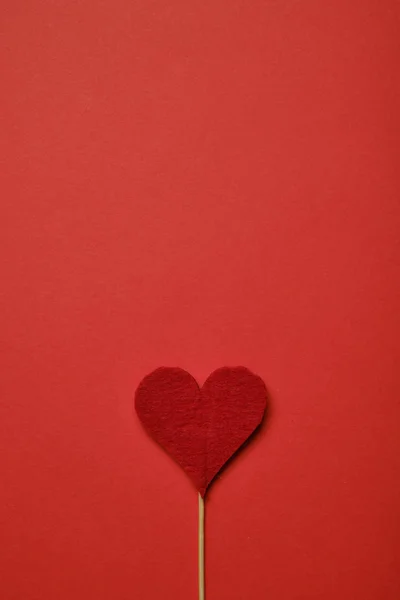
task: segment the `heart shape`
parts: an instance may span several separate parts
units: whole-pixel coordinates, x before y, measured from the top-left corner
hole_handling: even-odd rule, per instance
[[[138,415],[147,432],[165,449],[187,474],[203,497],[212,480],[224,465],[237,451],[254,431],[261,422],[265,412],[267,400],[266,388],[262,379],[243,367],[228,368],[224,367],[213,372],[201,388],[190,374],[182,369],[161,367],[146,376],[139,385],[135,395],[135,407]]]

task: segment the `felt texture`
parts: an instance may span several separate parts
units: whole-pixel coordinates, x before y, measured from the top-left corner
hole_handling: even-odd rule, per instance
[[[265,412],[267,401],[267,391],[262,379],[243,367],[221,368],[212,373],[201,388],[193,377],[183,369],[162,367],[147,375],[138,386],[135,396],[135,407],[138,415],[147,432],[159,443],[184,470],[203,497],[216,474],[249,437],[261,422]]]

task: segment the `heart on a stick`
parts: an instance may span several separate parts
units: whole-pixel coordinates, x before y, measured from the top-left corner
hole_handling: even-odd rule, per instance
[[[243,367],[221,368],[212,373],[201,388],[190,374],[182,369],[162,367],[157,369],[144,378],[138,387],[135,397],[135,405],[138,416],[148,433],[162,446],[187,474],[203,497],[214,477],[250,436],[262,421],[267,406],[267,394],[265,385],[262,379]]]

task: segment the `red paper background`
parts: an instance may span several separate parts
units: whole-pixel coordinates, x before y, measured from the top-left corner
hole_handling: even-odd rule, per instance
[[[196,599],[197,590],[196,494],[177,466],[147,437],[132,410],[133,389],[145,374],[161,364],[184,367],[202,382],[217,366],[244,364],[267,380],[273,408],[269,426],[213,487],[208,500],[207,539],[208,599],[279,600],[397,600],[400,596],[399,275],[400,5],[396,0],[276,1],[169,0],[34,1],[2,0],[1,11],[2,92],[0,102],[1,136],[1,389],[0,432],[1,510],[0,588],[2,600],[67,600]]]

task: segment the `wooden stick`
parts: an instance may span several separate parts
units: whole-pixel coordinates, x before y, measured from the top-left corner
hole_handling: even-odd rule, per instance
[[[205,584],[204,561],[204,511],[205,513],[204,504],[204,500],[199,493],[198,500],[198,510],[199,514],[198,531],[198,566],[199,588],[199,600],[205,600]]]

